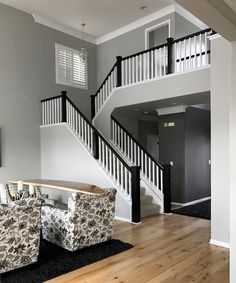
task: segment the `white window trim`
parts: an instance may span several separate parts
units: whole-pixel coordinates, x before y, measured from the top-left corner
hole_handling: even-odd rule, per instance
[[[166,25],[168,25],[168,37],[170,37],[170,29],[171,25],[170,23],[170,19],[166,20],[157,24],[157,25],[152,26],[146,29],[145,30],[145,48],[146,50],[149,49],[149,33],[154,30],[158,28],[160,28]]]
[[[61,85],[70,86],[68,87],[73,87],[81,89],[88,90],[88,63],[86,58],[85,70],[86,78],[86,82],[85,86],[71,82],[72,83],[68,83],[60,81],[59,70],[59,64],[57,59],[57,55],[60,47],[61,47],[64,49],[74,53],[78,53],[79,55],[79,51],[57,43],[55,43],[55,60],[56,78],[56,84]]]

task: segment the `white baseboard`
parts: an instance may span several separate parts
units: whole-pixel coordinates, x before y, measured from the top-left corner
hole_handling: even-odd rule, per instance
[[[212,245],[221,247],[229,249],[230,248],[230,244],[228,243],[226,243],[224,242],[211,239],[210,239],[209,243]]]
[[[171,202],[172,205],[179,205],[177,206],[183,207],[199,203],[204,201],[209,200],[212,198],[210,197],[207,197],[200,199],[185,203],[183,203]]]
[[[120,221],[131,223],[132,223],[129,219],[117,216],[115,216],[114,219]]]
[[[139,222],[137,223],[133,222],[130,220],[129,219],[117,216],[115,216],[114,219],[120,221],[126,222],[131,224],[138,225],[142,223],[143,222]]]

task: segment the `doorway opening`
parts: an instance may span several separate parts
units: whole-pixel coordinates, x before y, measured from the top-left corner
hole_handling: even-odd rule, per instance
[[[157,25],[151,27],[145,30],[145,49],[149,49],[166,43],[168,38],[170,37],[170,20],[168,20],[163,22],[162,22]]]

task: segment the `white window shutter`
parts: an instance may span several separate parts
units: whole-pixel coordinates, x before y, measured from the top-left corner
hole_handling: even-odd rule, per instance
[[[56,45],[56,83],[61,84],[68,85],[74,87],[82,88],[87,89],[87,60],[81,60],[81,58],[78,50],[76,50],[57,44]]]
[[[73,54],[73,78],[74,82],[82,85],[86,85],[86,70],[87,60],[81,60],[81,58],[79,54]]]

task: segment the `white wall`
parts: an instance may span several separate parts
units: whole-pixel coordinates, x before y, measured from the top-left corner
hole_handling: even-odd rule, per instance
[[[236,204],[236,173],[235,175],[236,169],[235,163],[236,151],[236,78],[236,42],[233,42],[231,49],[232,54],[231,61],[231,89],[230,112],[230,176],[231,174],[230,181],[230,277],[231,283],[236,282]]]
[[[230,142],[230,97],[231,91],[230,87],[231,79],[230,75],[231,57],[231,44],[220,36],[211,40],[211,120],[211,158],[212,162],[211,169],[211,186],[212,204],[211,235],[211,242],[216,243],[229,244],[229,227],[230,175],[230,150],[229,146]]]
[[[205,68],[189,72],[182,73],[169,75],[161,78],[150,81],[123,87],[114,90],[114,93],[109,97],[101,110],[95,117],[93,121],[96,127],[108,138],[110,137],[110,116],[113,110],[117,107],[122,107],[127,105],[131,105],[140,103],[153,101],[197,93],[208,92],[210,89],[210,68]]]
[[[73,181],[94,184],[102,188],[106,188],[115,187],[111,180],[109,179],[104,171],[72,132],[66,124],[62,124],[51,126],[46,127],[44,126],[40,128],[41,138],[41,178],[46,179]],[[119,192],[117,192],[116,203],[116,216],[131,220],[130,210],[130,206],[124,199]],[[58,199],[64,202],[67,202],[68,194],[60,192],[62,191],[46,190],[53,198]]]

